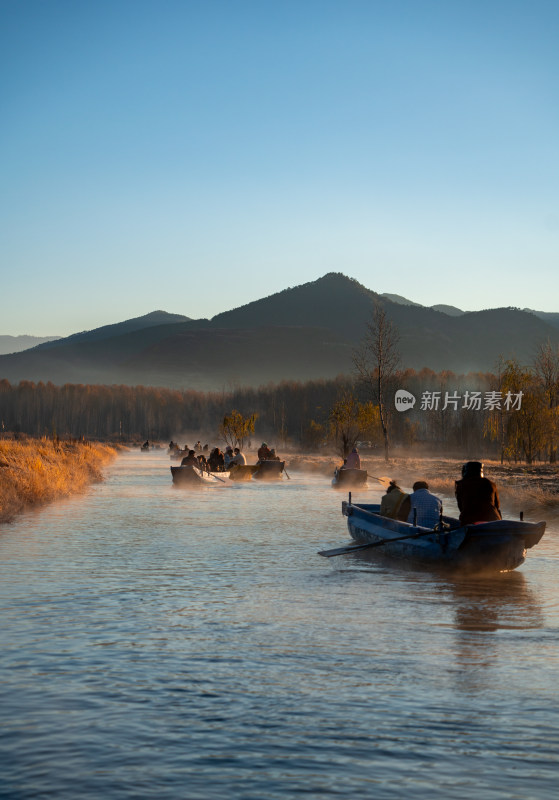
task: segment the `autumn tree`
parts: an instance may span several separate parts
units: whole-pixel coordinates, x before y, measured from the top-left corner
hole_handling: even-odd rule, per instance
[[[375,305],[371,319],[367,324],[365,335],[358,349],[354,352],[353,362],[360,382],[365,386],[371,400],[378,408],[380,422],[384,443],[385,461],[389,460],[389,421],[390,411],[387,405],[387,399],[394,382],[400,362],[400,357],[398,349],[399,335],[397,329],[388,317],[384,308],[378,301]]]
[[[229,415],[225,415],[222,422],[219,427],[219,432],[221,437],[226,444],[232,447],[239,447],[242,451],[245,440],[254,433],[257,414],[253,414],[245,418],[239,411],[233,409]]]
[[[378,432],[380,419],[378,409],[371,401],[364,403],[359,403],[351,392],[345,392],[334,405],[329,416],[329,422],[331,435],[341,456],[345,458],[360,439],[372,437]]]

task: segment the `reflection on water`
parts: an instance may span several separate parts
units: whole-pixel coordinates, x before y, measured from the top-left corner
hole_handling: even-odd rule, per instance
[[[559,717],[556,685],[559,621],[556,530],[547,531],[545,548],[535,548],[520,571],[491,578],[459,577],[408,568],[381,558],[321,559],[315,551],[348,540],[339,496],[324,479],[292,474],[289,482],[210,487],[188,493],[172,487],[167,456],[137,453],[120,458],[106,481],[83,498],[47,508],[1,530],[0,556],[3,639],[0,654],[0,696],[4,725],[0,733],[5,797],[110,798],[244,798],[251,800],[339,795],[354,798],[532,798],[555,798]],[[374,490],[367,490],[367,500],[379,499]]]

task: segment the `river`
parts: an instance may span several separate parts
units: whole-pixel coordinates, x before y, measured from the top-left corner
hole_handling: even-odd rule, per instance
[[[211,800],[266,800],[333,797],[415,799],[556,800],[559,775],[559,526],[556,518],[521,569],[491,578],[456,578],[395,564],[380,557],[321,559],[316,551],[348,542],[340,496],[323,477],[295,474],[275,484],[226,484],[194,491],[172,487],[167,454],[135,452],[119,456],[104,480],[83,496],[28,513],[0,529],[2,644],[0,651],[0,798]],[[361,496],[374,503],[381,494],[370,488]]]

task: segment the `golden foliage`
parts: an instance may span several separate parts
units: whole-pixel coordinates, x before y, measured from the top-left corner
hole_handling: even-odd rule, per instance
[[[61,497],[83,492],[91,482],[102,480],[101,467],[116,456],[116,450],[109,446],[97,443],[79,442],[59,442],[43,439],[9,440],[0,440],[0,523],[8,521],[16,514],[34,505],[46,503]]]

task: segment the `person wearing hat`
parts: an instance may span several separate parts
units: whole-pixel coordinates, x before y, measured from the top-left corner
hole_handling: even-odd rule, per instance
[[[381,499],[380,510],[380,515],[402,521],[407,521],[408,516],[411,508],[409,495],[401,490],[396,481],[391,480],[387,488],[386,493]]]
[[[257,455],[259,461],[269,460],[270,455],[270,451],[266,442],[262,442],[261,446],[258,450]]]
[[[455,494],[460,514],[459,519],[461,524],[465,525],[498,520],[502,519],[497,487],[495,483],[484,476],[482,462],[472,461],[464,464],[462,468],[462,479],[455,482]]]
[[[442,510],[442,504],[439,498],[430,492],[427,481],[416,481],[413,485],[413,491],[410,497],[410,511],[408,515],[407,522],[420,526],[428,528],[433,528],[439,523]]]
[[[348,456],[344,465],[344,469],[361,469],[360,457],[358,451],[357,447],[354,447],[351,452]]]

